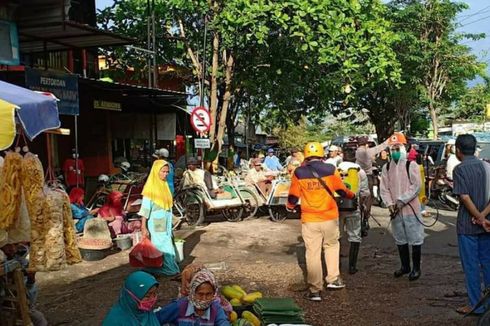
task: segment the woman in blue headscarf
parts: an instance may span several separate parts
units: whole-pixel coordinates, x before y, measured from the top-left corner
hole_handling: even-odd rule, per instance
[[[160,324],[153,310],[158,298],[157,291],[159,283],[152,275],[142,271],[138,271],[129,275],[126,279],[120,293],[118,302],[113,306],[103,321],[103,326],[159,326]]]

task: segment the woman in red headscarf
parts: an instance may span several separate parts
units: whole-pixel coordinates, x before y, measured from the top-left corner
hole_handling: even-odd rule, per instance
[[[72,188],[69,195],[71,205],[72,215],[75,221],[75,226],[78,233],[84,232],[83,231],[85,223],[88,219],[95,217],[93,215],[97,213],[98,209],[94,209],[89,211],[85,206],[83,201],[85,194],[83,188]]]
[[[98,216],[104,219],[108,222],[112,237],[115,237],[120,234],[127,233],[127,227],[124,221],[124,215],[122,201],[123,196],[121,192],[113,191],[108,196],[104,205],[99,209]]]

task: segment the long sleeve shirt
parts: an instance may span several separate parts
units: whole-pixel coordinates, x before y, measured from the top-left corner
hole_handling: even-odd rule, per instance
[[[398,164],[392,161],[384,166],[381,177],[380,193],[383,201],[387,206],[393,205],[398,201],[402,201],[405,205],[402,209],[401,213],[405,216],[413,216],[415,212],[418,216],[420,213],[420,203],[418,197],[421,187],[420,167],[414,162],[410,162],[408,173],[407,172],[407,160],[398,160]]]
[[[211,306],[206,310],[202,316],[198,316],[193,305],[184,296],[184,298],[174,301],[155,312],[157,318],[161,325],[169,324],[177,326],[230,326],[230,324],[223,309],[218,302],[214,301]]]
[[[361,169],[365,171],[367,175],[372,175],[373,171],[373,157],[383,151],[388,145],[388,141],[386,141],[381,144],[371,148],[366,148],[365,146],[361,146],[357,149],[356,154],[356,163],[360,165]]]
[[[279,159],[275,156],[267,156],[264,161],[264,163],[269,171],[281,171],[283,168],[279,161]]]
[[[339,173],[334,166],[330,164],[326,164],[319,160],[315,160],[307,163],[303,166],[298,167],[295,171],[292,178],[288,198],[287,207],[293,209],[301,199],[301,219],[302,223],[313,222],[321,222],[338,219],[339,215],[338,207],[335,199],[322,185],[312,173],[310,168],[314,169],[318,175],[326,184],[331,193],[337,192],[338,195],[351,199],[356,195],[346,187],[342,181]]]

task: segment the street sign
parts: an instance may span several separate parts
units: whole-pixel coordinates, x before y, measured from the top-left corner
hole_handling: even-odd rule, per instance
[[[194,141],[195,148],[197,148],[206,149],[211,147],[210,144],[210,140],[206,138],[195,138]]]
[[[203,107],[197,107],[195,108],[194,108],[191,114],[191,124],[195,131],[199,133],[204,133],[210,130],[211,124],[211,118],[209,113],[207,109]]]

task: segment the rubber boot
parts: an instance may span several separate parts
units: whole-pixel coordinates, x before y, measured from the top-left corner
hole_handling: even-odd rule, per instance
[[[410,261],[409,248],[408,244],[404,244],[406,245],[398,245],[398,249],[401,262],[401,268],[398,270],[394,272],[394,277],[398,278],[405,274],[411,273],[410,272]]]
[[[421,261],[421,245],[413,245],[412,248],[412,260],[413,268],[409,275],[409,280],[412,281],[417,280],[421,275],[420,263]]]
[[[349,255],[349,274],[354,274],[358,271],[356,267],[360,245],[360,243],[358,242],[350,242]]]

